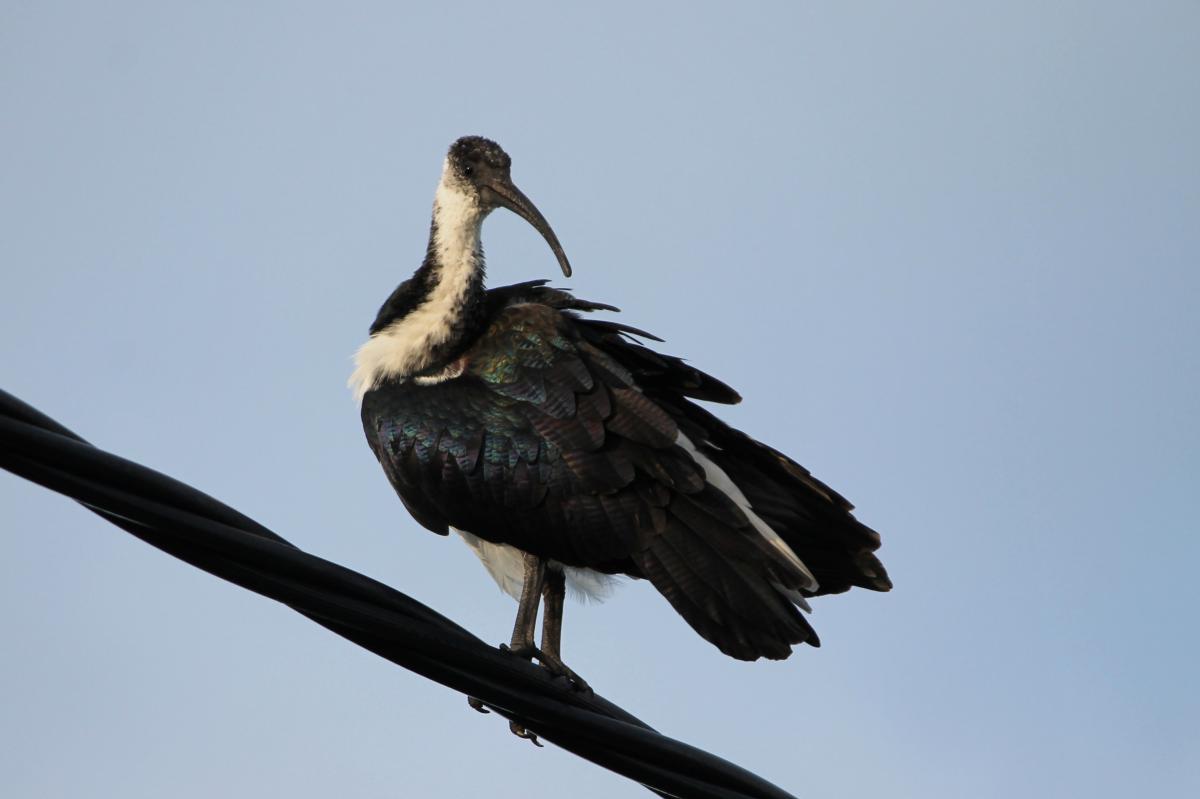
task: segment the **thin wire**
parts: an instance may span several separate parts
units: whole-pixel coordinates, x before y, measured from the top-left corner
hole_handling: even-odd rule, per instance
[[[703,799],[796,799],[788,793],[743,768],[658,732],[600,695],[580,693],[537,666],[488,645],[457,624],[405,594],[347,568],[302,551],[256,521],[186,484],[97,448],[42,413],[0,389],[0,467],[78,501],[103,518],[162,551],[214,575],[286,605],[333,632],[409,670],[479,700],[489,708],[576,755],[637,781],[661,796]]]

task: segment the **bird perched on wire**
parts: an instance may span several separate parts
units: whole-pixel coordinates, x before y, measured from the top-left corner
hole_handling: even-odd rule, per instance
[[[567,256],[546,219],[510,179],[511,158],[492,140],[468,135],[450,146],[437,189],[427,250],[421,266],[386,299],[359,350],[352,378],[368,442],[407,510],[427,529],[444,535],[453,529],[467,541],[502,588],[520,600],[510,650],[583,685],[562,660],[560,641],[565,582],[587,591],[612,574],[647,579],[695,631],[728,655],[743,660],[787,658],[795,644],[819,642],[803,613],[810,597],[862,587],[885,592],[892,585],[876,555],[880,536],[853,518],[850,503],[785,455],[722,422],[696,401],[736,404],[737,392],[674,356],[657,353],[641,342],[659,338],[623,324],[586,315],[615,308],[577,298],[540,280],[487,290],[480,227],[490,212],[502,206],[526,220],[546,239],[566,277],[572,275]],[[538,607],[545,598],[541,646],[534,641]]]

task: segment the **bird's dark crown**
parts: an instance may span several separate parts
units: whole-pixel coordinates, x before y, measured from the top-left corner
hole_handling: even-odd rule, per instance
[[[465,136],[452,143],[448,153],[448,158],[458,175],[468,179],[477,178],[480,171],[494,173],[507,171],[511,165],[511,158],[496,142],[480,136]]]

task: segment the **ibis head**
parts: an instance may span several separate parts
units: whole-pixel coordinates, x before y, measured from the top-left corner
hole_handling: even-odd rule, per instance
[[[565,276],[571,276],[572,270],[566,255],[556,235],[545,218],[529,198],[515,186],[510,176],[511,158],[496,142],[478,136],[467,136],[457,140],[450,148],[446,162],[462,190],[475,196],[485,213],[500,207],[510,210],[531,224],[544,238],[554,253]]]

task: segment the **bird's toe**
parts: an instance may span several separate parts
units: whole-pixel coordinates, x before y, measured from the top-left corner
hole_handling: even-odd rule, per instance
[[[539,740],[537,734],[532,732],[516,721],[511,721],[509,725],[511,732],[518,737],[529,741],[539,748],[544,746]]]

